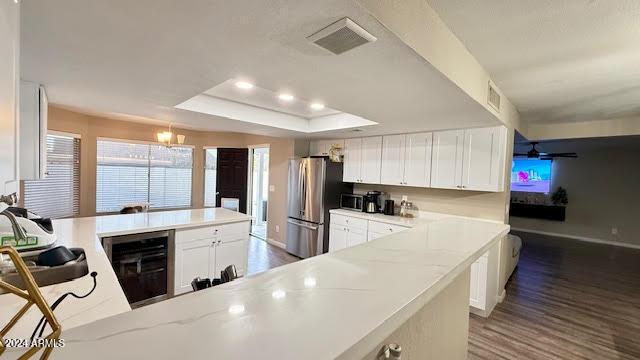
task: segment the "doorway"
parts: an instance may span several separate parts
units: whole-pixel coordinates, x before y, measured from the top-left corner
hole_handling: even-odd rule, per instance
[[[250,213],[253,217],[251,229],[251,235],[263,240],[267,240],[268,204],[269,182],[269,147],[264,145],[254,147],[250,149],[250,167],[251,171],[250,176]]]
[[[248,169],[247,148],[217,148],[216,195],[216,207],[224,207],[247,214],[247,175]]]

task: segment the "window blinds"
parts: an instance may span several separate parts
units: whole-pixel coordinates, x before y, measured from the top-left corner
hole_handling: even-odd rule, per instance
[[[168,148],[160,145],[101,140],[97,142],[97,151],[96,212],[117,212],[125,205],[135,203],[148,203],[150,207],[154,209],[187,207],[191,206],[191,190],[193,155],[193,149],[186,147],[176,147]]]
[[[58,218],[72,217],[79,215],[80,173],[80,139],[68,136],[48,134],[47,139],[47,175],[45,179],[24,181],[23,194],[24,206],[29,210],[43,217]]]
[[[216,186],[217,156],[217,149],[213,148],[209,149],[205,149],[205,177],[204,200],[204,205],[214,207],[216,206]]]

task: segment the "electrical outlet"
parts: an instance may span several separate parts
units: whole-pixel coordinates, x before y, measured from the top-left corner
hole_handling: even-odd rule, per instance
[[[280,229],[279,225],[276,225],[275,228],[276,233],[279,233]]]
[[[611,227],[611,234],[614,235],[618,235],[618,229],[617,227],[613,227],[612,229]]]

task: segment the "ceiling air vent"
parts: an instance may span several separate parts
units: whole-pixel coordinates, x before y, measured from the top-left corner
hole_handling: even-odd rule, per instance
[[[500,111],[500,105],[501,97],[500,95],[490,82],[489,81],[488,88],[488,104],[493,107],[496,111]]]
[[[343,53],[354,48],[367,43],[377,41],[376,37],[369,33],[350,19],[345,17],[307,37],[308,40],[336,55]]]

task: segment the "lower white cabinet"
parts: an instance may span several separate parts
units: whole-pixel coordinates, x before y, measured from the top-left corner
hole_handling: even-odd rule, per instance
[[[246,274],[250,223],[246,221],[237,223],[176,230],[175,242],[174,293],[179,294],[192,291],[191,282],[195,277],[210,278],[219,277],[222,270],[229,265],[234,264],[239,276]]]
[[[470,305],[476,308],[484,309],[484,305],[486,301],[486,283],[487,279],[486,275],[487,271],[487,256],[482,256],[481,258],[471,265],[470,274]]]
[[[389,224],[381,222],[352,217],[336,214],[331,214],[330,221],[329,252],[331,252],[360,244],[393,233],[408,229],[407,227]]]

